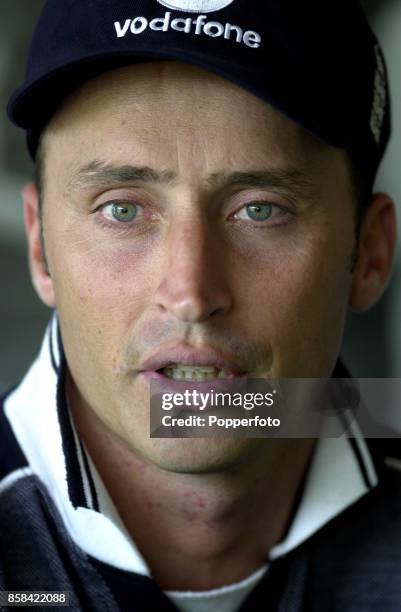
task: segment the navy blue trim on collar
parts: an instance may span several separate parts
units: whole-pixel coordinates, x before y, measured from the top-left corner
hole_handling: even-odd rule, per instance
[[[369,489],[373,489],[375,485],[371,480],[367,471],[366,466],[356,439],[350,436],[349,440],[355,456],[363,479],[365,484]]]
[[[85,470],[86,476],[88,481],[91,498],[90,508],[98,512],[100,511],[98,498],[96,488],[93,480],[91,471],[88,460],[87,454],[81,440],[79,442]]]
[[[75,508],[82,507],[99,511],[99,505],[95,486],[92,477],[85,449],[79,440],[80,447],[78,448],[72,425],[67,403],[66,386],[66,361],[64,352],[60,352],[60,366],[58,371],[57,394],[56,399],[58,416],[61,432],[63,453],[65,458],[66,472],[68,491],[69,497],[72,504]],[[85,489],[84,482],[85,477],[89,485],[90,494],[92,499],[88,499]],[[79,459],[79,451],[83,459],[83,465],[81,466]]]
[[[66,363],[64,353],[61,357],[57,387],[57,394],[56,399],[58,416],[61,432],[63,453],[65,458],[67,482],[69,497],[71,502],[75,508],[88,506],[85,494],[76,445],[69,414],[66,397]]]
[[[363,480],[368,489],[374,489],[375,484],[371,479],[368,472],[365,461],[363,457],[357,440],[351,435],[348,439],[358,464],[361,474]],[[352,377],[341,359],[338,359],[332,376],[334,378],[352,379]],[[342,422],[345,431],[347,431],[349,426],[348,422],[346,420],[344,413],[340,411],[338,415]]]
[[[59,373],[59,367],[56,361],[55,355],[54,352],[53,338],[54,334],[52,322],[50,323],[49,344],[49,349],[51,361],[51,364],[54,371],[58,376]],[[58,325],[57,328],[58,330]]]

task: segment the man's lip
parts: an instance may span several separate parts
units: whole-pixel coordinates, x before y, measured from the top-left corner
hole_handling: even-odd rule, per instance
[[[233,359],[227,357],[217,350],[211,347],[204,347],[196,349],[183,345],[160,350],[152,355],[143,362],[138,369],[138,372],[153,372],[179,364],[191,366],[208,366],[227,371],[231,376],[243,376],[245,372]]]
[[[248,379],[244,377],[232,375],[226,378],[201,381],[189,380],[176,380],[168,377],[156,371],[141,371],[138,376],[150,385],[151,394],[156,395],[159,393],[181,393],[190,392],[194,390],[205,393],[213,391],[216,392],[228,393],[241,392],[244,388],[243,386]]]

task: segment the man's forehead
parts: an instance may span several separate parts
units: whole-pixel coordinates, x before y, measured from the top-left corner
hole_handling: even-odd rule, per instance
[[[60,104],[49,125],[61,125],[66,122],[70,125],[89,123],[96,112],[102,113],[107,110],[110,120],[115,121],[128,119],[130,114],[141,113],[141,124],[137,124],[139,130],[143,124],[149,127],[149,122],[168,128],[169,122],[173,118],[183,126],[196,128],[199,123],[195,120],[205,121],[210,114],[210,120],[218,124],[223,115],[228,120],[240,115],[246,110],[248,123],[255,114],[260,122],[263,118],[270,123],[274,117],[276,122],[284,118],[281,113],[266,102],[230,81],[198,67],[175,61],[164,61],[133,64],[114,70],[107,71],[81,85]],[[170,114],[162,117],[155,116],[155,112],[162,107]]]
[[[97,147],[110,144],[114,147],[128,145],[140,147],[142,153],[148,147],[156,157],[158,145],[175,144],[183,137],[193,141],[193,147],[198,147],[197,154],[200,159],[212,142],[216,149],[225,142],[230,151],[240,142],[244,148],[244,156],[252,157],[268,151],[279,158],[282,154],[298,157],[308,149],[315,150],[320,155],[334,148],[322,142],[267,103],[221,78],[194,67],[176,62],[157,62],[129,67],[106,73],[84,85],[67,98],[46,129],[46,141],[56,140],[56,147],[69,137],[75,148],[74,157],[78,155],[78,146],[93,146],[93,154],[89,156],[87,163],[95,159]],[[138,165],[154,166],[146,161]]]

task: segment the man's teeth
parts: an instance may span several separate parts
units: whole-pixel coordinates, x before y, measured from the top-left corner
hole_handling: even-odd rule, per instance
[[[164,375],[172,379],[180,381],[206,381],[218,379],[223,379],[229,377],[229,372],[225,370],[222,370],[212,366],[197,366],[177,364],[178,365],[165,367],[161,370]]]

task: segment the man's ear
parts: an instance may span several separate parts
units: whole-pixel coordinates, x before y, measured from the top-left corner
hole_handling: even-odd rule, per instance
[[[352,309],[360,311],[366,310],[375,304],[383,294],[390,278],[393,264],[396,240],[396,214],[394,204],[390,197],[384,194],[374,195],[362,221],[359,240],[359,249],[357,262],[354,271],[349,304]]]
[[[28,244],[29,259],[32,282],[41,300],[49,307],[55,307],[55,300],[52,280],[48,270],[41,232],[41,224],[39,206],[39,197],[37,188],[34,183],[30,183],[23,188],[22,192],[24,211],[24,221]]]

